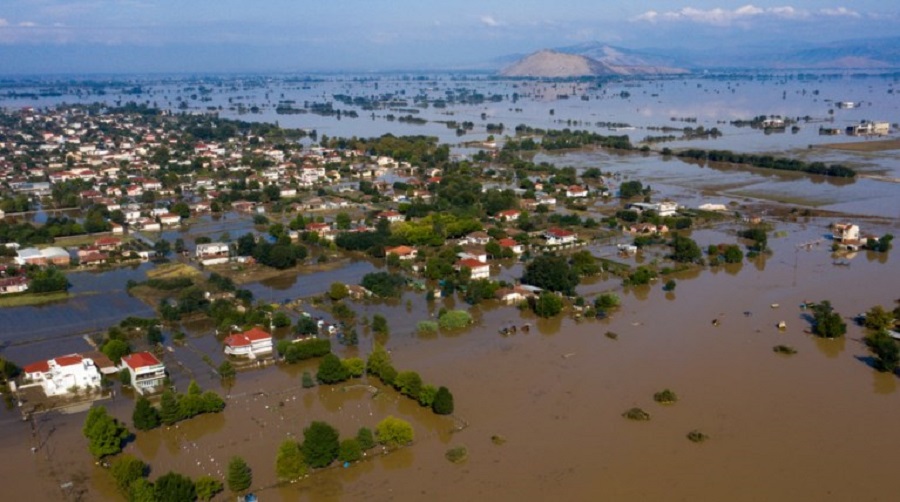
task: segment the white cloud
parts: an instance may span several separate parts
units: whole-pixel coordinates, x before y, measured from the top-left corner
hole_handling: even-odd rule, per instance
[[[849,17],[860,18],[861,16],[858,12],[848,9],[844,7],[839,7],[835,8],[824,8],[819,11],[822,15],[829,16],[844,16]]]
[[[805,10],[795,8],[791,6],[761,7],[752,4],[748,4],[732,10],[723,8],[701,9],[690,7],[685,7],[677,10],[662,12],[651,10],[637,16],[631,20],[654,23],[667,21],[672,22],[691,22],[701,24],[707,24],[719,26],[727,26],[737,22],[767,18],[796,19],[809,17],[810,13]],[[852,11],[842,8],[835,9],[824,9],[820,12],[824,15],[851,15]]]
[[[21,22],[17,25],[20,27],[36,27],[37,25],[38,24],[30,21],[23,21],[25,22]]]
[[[493,27],[497,27],[502,25],[503,23],[497,20],[491,15],[484,15],[479,18],[480,22],[486,26]]]
[[[9,24],[9,23],[6,19],[2,18],[0,18],[0,27],[8,26]]]

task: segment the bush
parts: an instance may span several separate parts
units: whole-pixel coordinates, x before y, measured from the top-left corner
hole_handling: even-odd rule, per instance
[[[144,477],[148,471],[148,467],[145,463],[131,455],[125,454],[113,461],[110,467],[110,471],[115,481],[117,486],[122,493],[127,495],[129,489],[133,482]]]
[[[220,480],[213,477],[204,475],[199,477],[194,483],[197,497],[203,501],[209,501],[217,494],[224,490],[223,484]]]
[[[654,394],[653,399],[657,402],[663,404],[671,404],[677,402],[677,395],[672,391],[668,389],[663,390]]]
[[[315,387],[315,382],[311,374],[307,371],[305,371],[302,376],[302,388],[310,388]]]
[[[650,414],[638,407],[635,407],[628,410],[621,415],[630,420],[641,421],[645,421],[650,420]]]
[[[307,474],[307,466],[302,453],[300,444],[292,440],[287,440],[282,442],[279,448],[276,459],[276,475],[280,480],[289,481],[297,479]]]
[[[328,466],[337,458],[339,451],[339,435],[337,430],[326,422],[319,421],[315,421],[303,430],[304,439],[301,448],[304,457],[308,465],[314,468],[320,468]]]
[[[234,367],[228,360],[222,362],[217,369],[221,379],[233,379],[236,375],[236,371]]]
[[[467,460],[468,453],[466,446],[462,446],[453,448],[447,450],[445,454],[445,458],[449,461],[453,463],[461,463]]]
[[[238,456],[233,456],[229,462],[227,473],[227,483],[229,488],[232,492],[239,493],[249,489],[252,483],[252,472],[250,468],[242,458]]]
[[[842,336],[846,333],[846,325],[839,314],[834,311],[829,301],[826,300],[812,307],[814,314],[813,329],[813,333],[824,338],[836,338]]]
[[[338,460],[342,462],[355,462],[362,458],[362,449],[360,444],[356,438],[349,438],[340,442],[338,457]]]
[[[365,451],[372,449],[376,444],[372,430],[365,427],[361,427],[357,432],[356,439],[361,449]]]
[[[618,296],[614,293],[605,293],[600,295],[595,299],[594,303],[595,309],[600,310],[608,310],[616,307],[620,304],[620,300]]]
[[[323,357],[320,362],[316,377],[319,382],[328,384],[332,384],[342,382],[348,379],[350,375],[347,369],[336,355],[329,353]]]
[[[154,492],[156,500],[165,501],[191,501],[196,499],[196,487],[189,477],[173,472],[168,472],[158,478],[154,485]]]
[[[438,328],[438,323],[434,321],[421,321],[417,323],[417,331],[420,333],[433,333],[437,332]]]
[[[452,393],[446,387],[442,386],[436,391],[432,406],[433,412],[439,415],[449,415],[453,413],[454,409],[454,399]]]
[[[461,310],[452,310],[445,313],[439,317],[439,325],[441,329],[457,329],[465,327],[472,323],[472,317],[467,311]]]
[[[283,345],[279,343],[279,351],[284,350],[282,354],[286,362],[293,363],[316,357],[321,357],[331,352],[331,344],[330,340],[324,339],[311,339],[301,341],[294,343],[289,342]]]
[[[548,291],[543,291],[538,298],[534,299],[530,302],[531,307],[534,313],[540,317],[549,318],[556,316],[562,311],[563,305],[562,299],[557,295]]]
[[[414,371],[403,371],[398,373],[394,381],[394,385],[401,393],[414,399],[418,400],[423,383],[419,374]]]
[[[414,432],[412,426],[407,422],[401,419],[389,415],[379,423],[376,428],[376,435],[380,443],[390,447],[398,447],[408,444],[414,440]]]
[[[900,362],[900,348],[895,340],[889,336],[886,331],[879,331],[874,334],[866,337],[865,340],[866,345],[875,357],[874,366],[878,371],[885,372],[893,372],[897,367]]]
[[[784,345],[775,345],[772,350],[776,353],[787,355],[792,355],[797,353],[797,350],[790,346]]]

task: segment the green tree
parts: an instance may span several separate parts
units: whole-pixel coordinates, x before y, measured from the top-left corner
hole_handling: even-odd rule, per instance
[[[351,219],[350,215],[345,212],[339,212],[335,218],[336,225],[338,230],[346,230],[350,229],[351,223]]]
[[[453,311],[448,311],[439,316],[439,326],[443,329],[459,329],[467,326],[472,323],[472,318],[470,314],[464,310],[451,310]]]
[[[619,296],[614,293],[605,293],[600,295],[595,299],[594,304],[595,309],[600,310],[607,310],[612,309],[618,306],[620,302]]]
[[[562,311],[563,304],[562,299],[556,294],[548,291],[544,291],[536,298],[532,299],[531,306],[534,313],[540,317],[549,318],[556,316]]]
[[[242,457],[238,456],[234,456],[229,461],[226,480],[229,490],[235,493],[239,493],[248,490],[252,484],[252,471]]]
[[[373,433],[370,428],[362,427],[358,431],[356,437],[358,443],[363,451],[371,450],[376,445]]]
[[[454,401],[452,393],[446,387],[442,386],[437,390],[432,406],[433,412],[439,415],[448,415],[453,413],[454,409]]]
[[[356,438],[349,438],[340,442],[338,457],[339,462],[354,462],[360,460],[362,457],[362,449],[360,444]]]
[[[418,398],[419,404],[424,407],[431,407],[438,390],[435,386],[428,384],[423,385],[419,393]]]
[[[580,277],[595,275],[600,272],[601,268],[596,259],[590,251],[586,250],[582,250],[573,254],[571,258],[571,266]]]
[[[676,262],[691,263],[698,261],[702,256],[702,251],[695,241],[679,234],[674,234],[670,244],[673,249],[673,253],[670,257]]]
[[[130,435],[127,429],[116,419],[110,416],[104,406],[91,407],[87,415],[82,431],[84,435],[89,441],[89,450],[95,458],[101,458],[119,453],[122,449],[122,444]]]
[[[236,374],[236,370],[230,361],[225,360],[220,364],[218,368],[218,372],[221,378],[226,380],[235,378]]]
[[[383,315],[379,314],[374,314],[372,321],[372,330],[376,333],[385,335],[389,334],[389,329],[387,319]]]
[[[874,366],[879,372],[893,372],[897,367],[900,362],[900,346],[886,331],[882,330],[866,337],[865,340],[866,345],[875,357]]]
[[[160,411],[160,419],[163,424],[169,426],[181,420],[181,409],[179,405],[178,400],[174,392],[170,389],[165,389],[161,396]]]
[[[276,474],[279,479],[285,481],[291,481],[303,477],[307,472],[307,466],[303,456],[300,444],[296,441],[290,440],[286,440],[280,444],[276,459]]]
[[[743,252],[738,245],[729,245],[725,247],[723,254],[723,258],[726,263],[742,263],[744,256]]]
[[[303,430],[304,438],[301,448],[304,457],[309,466],[316,468],[321,468],[330,465],[337,457],[339,450],[339,435],[337,430],[326,422],[318,421],[314,421]]]
[[[347,372],[350,378],[358,378],[362,376],[365,372],[365,362],[361,358],[355,357],[347,358],[341,361]]]
[[[160,239],[154,244],[153,248],[157,255],[163,257],[169,254],[171,250],[171,246],[169,242],[165,239]]]
[[[414,440],[414,432],[412,426],[404,420],[392,416],[388,416],[376,425],[376,435],[380,443],[390,447],[396,447],[406,445]]]
[[[349,294],[348,287],[344,284],[339,282],[335,282],[331,284],[329,291],[329,298],[333,301],[339,301],[347,297]]]
[[[154,486],[145,478],[140,478],[133,482],[129,488],[128,493],[128,498],[129,502],[159,502],[160,499],[157,498],[154,490]]]
[[[418,400],[423,384],[421,377],[416,371],[400,371],[395,379],[394,384],[401,393],[414,399]]]
[[[862,323],[866,328],[875,331],[881,331],[889,329],[894,325],[894,316],[893,312],[887,311],[884,307],[877,305],[868,310]]]
[[[148,466],[142,461],[131,455],[125,454],[115,459],[111,464],[110,471],[115,481],[117,486],[122,493],[127,495],[130,488],[135,481],[144,477],[148,470]]]
[[[224,487],[222,481],[211,476],[204,475],[197,478],[194,484],[197,498],[203,501],[209,501],[217,494],[223,491]]]
[[[338,357],[333,354],[326,354],[320,362],[316,377],[319,382],[329,384],[343,382],[349,378],[349,373]]]
[[[159,412],[150,402],[145,396],[139,396],[136,402],[132,418],[134,427],[138,430],[145,431],[150,430],[159,426],[161,422]]]
[[[113,363],[118,364],[121,362],[122,357],[129,354],[131,351],[129,344],[125,341],[116,339],[112,339],[105,342],[100,351],[109,358]]]
[[[561,292],[567,295],[572,295],[579,282],[578,272],[571,267],[565,257],[560,256],[542,255],[537,257],[527,265],[524,274],[521,279],[523,283],[539,287],[547,290]]]
[[[154,492],[157,500],[162,501],[185,502],[190,502],[195,500],[197,496],[195,486],[191,479],[186,476],[173,472],[168,472],[158,478],[154,484]]]
[[[818,336],[825,338],[836,338],[842,336],[846,333],[846,324],[838,313],[834,311],[829,301],[825,300],[813,306],[813,332]]]

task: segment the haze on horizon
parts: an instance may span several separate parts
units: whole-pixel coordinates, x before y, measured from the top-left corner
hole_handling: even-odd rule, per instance
[[[652,0],[643,2],[578,0],[541,1],[529,0],[460,0],[442,5],[410,0],[379,2],[368,0],[344,0],[335,2],[211,0],[9,0],[0,5],[0,74],[179,72],[332,71],[420,70],[472,68],[498,57],[593,41],[635,49],[719,50],[737,52],[749,47],[794,46],[843,40],[896,36],[900,31],[900,6],[881,1],[859,0],[845,4],[814,0],[757,0],[753,2],[714,0]]]

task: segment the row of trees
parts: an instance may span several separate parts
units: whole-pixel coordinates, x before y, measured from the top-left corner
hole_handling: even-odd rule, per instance
[[[132,455],[125,454],[115,459],[110,465],[110,472],[119,490],[128,500],[145,502],[168,501],[191,501],[198,500],[209,501],[224,489],[223,483],[218,479],[211,476],[201,476],[195,480],[181,474],[171,471],[159,477],[156,481],[151,483],[147,478],[151,467]]]
[[[366,362],[366,372],[377,377],[385,384],[395,388],[403,394],[417,401],[422,406],[430,407],[434,413],[441,415],[453,414],[454,404],[453,396],[447,388],[442,386],[437,388],[423,382],[420,376],[415,371],[404,371],[398,372],[393,365],[390,356],[381,344],[376,344]]]
[[[212,391],[203,392],[197,383],[193,379],[190,383],[186,394],[180,394],[170,389],[166,389],[161,395],[160,409],[155,408],[146,397],[141,396],[137,399],[133,413],[133,424],[136,429],[146,431],[157,427],[162,424],[169,426],[200,414],[221,412],[225,407],[225,402],[218,394]]]
[[[800,160],[774,157],[770,155],[748,154],[737,153],[725,150],[688,149],[674,154],[680,157],[701,160],[707,160],[711,162],[724,162],[740,164],[746,164],[762,168],[791,171],[797,171],[827,176],[837,177],[852,178],[856,176],[856,172],[852,169],[841,164],[835,164],[827,165],[821,162],[813,162],[809,163]]]

